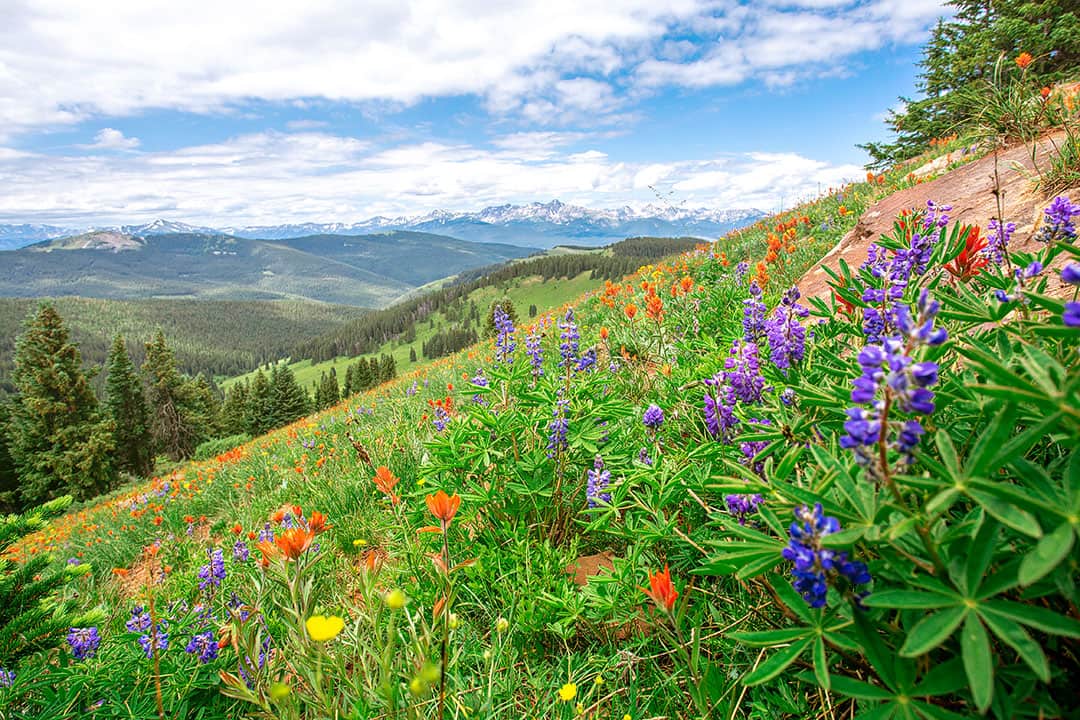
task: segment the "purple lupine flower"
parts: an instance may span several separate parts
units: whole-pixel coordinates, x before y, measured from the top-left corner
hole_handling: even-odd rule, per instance
[[[784,558],[795,563],[792,571],[793,585],[811,607],[820,608],[826,605],[828,584],[842,577],[852,586],[867,584],[872,578],[865,563],[848,560],[847,554],[822,547],[821,539],[826,535],[840,532],[841,526],[836,518],[824,515],[822,506],[819,502],[812,510],[806,506],[795,510],[796,522],[791,523],[789,545],[781,552]]]
[[[1057,196],[1044,211],[1044,221],[1039,233],[1035,236],[1036,240],[1049,243],[1058,240],[1070,240],[1076,237],[1076,228],[1071,218],[1080,215],[1080,204],[1072,204],[1069,199],[1063,196]]]
[[[530,358],[531,373],[534,381],[538,378],[543,376],[543,360],[541,344],[541,338],[538,333],[534,332],[528,335],[526,339],[526,351]]]
[[[662,409],[656,404],[650,404],[644,413],[642,421],[644,426],[653,431],[658,430],[664,421],[664,414]]]
[[[556,402],[553,412],[553,418],[548,427],[549,433],[549,439],[547,447],[549,458],[553,458],[568,447],[568,421],[567,414],[570,400],[559,398]]]
[[[575,372],[583,372],[592,369],[594,369],[597,358],[596,352],[594,348],[591,348],[579,357],[574,366]]]
[[[1017,278],[1030,279],[1041,273],[1043,269],[1043,264],[1039,261],[1032,261],[1032,262],[1023,269],[1018,268],[1014,270],[1014,273]]]
[[[447,410],[441,405],[438,404],[433,406],[433,413],[432,422],[437,432],[443,432],[446,428],[451,418]]]
[[[733,428],[740,422],[733,412],[736,401],[733,391],[730,386],[724,384],[720,374],[713,378],[704,381],[711,389],[707,389],[704,395],[703,404],[706,427],[710,435],[726,443],[730,441]]]
[[[725,496],[725,502],[728,513],[735,517],[740,525],[745,525],[750,515],[756,513],[757,506],[763,502],[763,498],[758,494],[730,494]]]
[[[765,334],[765,317],[767,308],[761,300],[762,291],[755,281],[751,281],[749,288],[751,297],[744,300],[743,320],[744,338],[748,343],[756,343]]]
[[[596,455],[594,462],[594,468],[588,471],[587,492],[588,508],[597,507],[598,501],[607,504],[611,503],[611,496],[607,489],[611,480],[610,471],[606,470],[601,455]]]
[[[643,447],[639,449],[637,458],[639,462],[647,466],[653,466],[653,460],[648,453],[647,448]]]
[[[561,360],[558,367],[563,367],[574,364],[578,358],[580,334],[577,326],[574,320],[574,313],[573,308],[569,308],[566,313],[564,320],[558,324],[560,331],[560,350]]]
[[[249,558],[249,550],[245,541],[241,539],[236,541],[233,548],[233,555],[235,561],[242,562],[247,562]]]
[[[469,381],[474,385],[480,387],[489,387],[489,381],[484,375],[482,368],[477,368],[475,376]],[[485,402],[483,398],[480,394],[474,394],[472,400],[474,404],[484,404]]]
[[[841,447],[852,450],[858,463],[866,468],[870,479],[875,480],[883,479],[886,468],[880,467],[880,455],[871,449],[883,441],[902,454],[904,462],[911,463],[913,451],[924,431],[918,420],[899,421],[893,418],[883,418],[886,402],[882,395],[891,396],[894,408],[906,413],[931,414],[934,410],[934,394],[929,388],[938,382],[938,365],[932,362],[915,362],[909,353],[916,347],[940,345],[947,339],[946,330],[934,327],[933,322],[940,306],[924,289],[913,312],[908,306],[897,304],[893,313],[899,335],[885,340],[879,345],[867,345],[858,354],[861,375],[853,380],[852,403],[871,406],[847,409],[848,419],[843,426],[847,434],[840,438]]]
[[[139,637],[138,641],[144,652],[147,659],[152,659],[155,649],[155,645],[159,653],[166,651],[169,645],[169,636],[167,630],[167,622],[163,620],[158,623],[158,628],[150,632]],[[150,639],[153,634],[154,640]]]
[[[1074,263],[1067,264],[1061,271],[1061,280],[1067,284],[1080,285],[1080,263]]]
[[[209,558],[210,562],[199,569],[198,576],[200,579],[200,590],[206,590],[209,586],[218,587],[225,578],[226,574],[222,550],[219,547],[212,550],[207,549],[207,554]]]
[[[493,318],[497,335],[495,343],[496,349],[495,357],[497,361],[511,363],[513,353],[516,348],[514,337],[515,328],[509,315],[500,304],[496,304],[493,313]]]
[[[735,277],[737,281],[741,281],[747,274],[749,270],[749,265],[746,261],[741,261],[736,265],[735,272]]]
[[[793,287],[784,293],[781,302],[767,321],[765,329],[770,349],[770,357],[774,365],[784,372],[794,364],[802,360],[805,350],[806,331],[798,319],[809,316],[809,310],[798,303],[800,294],[797,288]]]
[[[1071,327],[1080,327],[1080,302],[1070,301],[1071,302],[1066,302],[1062,317],[1064,325]]]
[[[1001,223],[995,218],[990,220],[988,226],[987,245],[984,251],[996,265],[1001,265],[1008,251],[1008,245],[1016,229],[1016,224],[1012,222]]]
[[[764,477],[764,460],[754,460],[758,454],[768,446],[769,441],[765,440],[759,441],[744,441],[739,444],[740,451],[743,455],[742,464],[750,468],[759,476]],[[768,419],[750,418],[748,424],[763,426],[771,426],[772,422]]]
[[[214,637],[214,632],[211,630],[193,636],[184,651],[190,654],[198,653],[198,658],[201,664],[206,664],[218,657],[218,644]]]
[[[16,677],[15,671],[8,671],[1,667],[0,668],[0,688],[7,688],[12,686]]]
[[[130,619],[125,624],[126,628],[132,632],[144,632],[149,629],[151,622],[151,617],[149,613],[144,611],[143,606],[135,606],[132,611]]]
[[[275,534],[270,522],[266,522],[263,529],[259,532],[258,539],[259,542],[274,542]]]
[[[779,398],[784,405],[789,406],[794,405],[796,398],[796,393],[793,387],[787,387],[780,393]]]
[[[599,420],[596,425],[602,429],[602,434],[598,440],[598,444],[602,446],[606,444],[609,440],[608,427],[609,424],[607,420]]]
[[[738,401],[748,404],[755,404],[761,401],[765,381],[760,371],[757,345],[739,340],[735,340],[725,364],[724,380],[731,387],[735,397]]]
[[[73,657],[78,660],[82,660],[94,657],[100,644],[100,637],[96,626],[78,628],[74,627],[70,628],[66,639],[72,651]]]
[[[931,200],[927,200],[927,210],[923,220],[924,228],[929,231],[935,228],[943,228],[948,224],[949,220],[948,212],[951,212],[953,206],[945,205],[937,205]]]

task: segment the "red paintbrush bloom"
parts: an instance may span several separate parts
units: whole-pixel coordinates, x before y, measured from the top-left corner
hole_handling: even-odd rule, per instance
[[[314,537],[314,532],[297,527],[286,530],[273,541],[285,556],[291,560],[296,560],[308,549]]]
[[[392,492],[399,480],[386,466],[379,466],[373,479],[375,485],[381,492],[389,497],[394,504],[398,503],[399,498]]]
[[[652,598],[659,608],[668,612],[672,610],[679,595],[672,582],[669,569],[666,564],[664,571],[658,571],[649,574],[650,589],[639,588]]]
[[[318,534],[324,531],[326,527],[326,516],[318,511],[312,511],[311,516],[308,521],[308,526],[310,531],[315,534]]]
[[[1015,60],[1016,65],[1022,69],[1025,69],[1030,66],[1033,61],[1033,58],[1031,54],[1026,52],[1021,52]]]
[[[945,269],[952,275],[962,281],[966,281],[978,275],[981,270],[989,263],[989,258],[982,254],[987,245],[987,239],[980,236],[980,228],[976,226],[965,228],[968,232],[965,240],[965,244],[959,255],[952,262],[945,264]]]

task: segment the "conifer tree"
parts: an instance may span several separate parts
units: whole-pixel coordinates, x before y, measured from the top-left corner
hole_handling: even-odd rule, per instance
[[[270,379],[272,408],[273,427],[280,427],[306,415],[310,409],[310,399],[305,390],[297,382],[294,374],[285,364],[276,365]]]
[[[12,379],[17,392],[9,423],[10,450],[19,476],[20,496],[28,503],[37,503],[69,493],[81,499],[90,498],[111,488],[116,476],[112,455],[114,449],[112,422],[102,416],[86,375],[82,370],[80,351],[70,342],[68,330],[52,305],[44,304],[16,342],[15,365]]]
[[[340,399],[340,394],[337,377],[334,372],[322,374],[317,390],[316,400],[316,404],[319,409],[324,409],[335,405]]]
[[[347,366],[344,382],[341,391],[342,396],[348,396],[354,393],[356,384],[355,371],[355,364],[351,364]]]
[[[7,403],[0,400],[0,513],[16,511],[21,505],[18,496],[18,478],[14,462],[9,449],[9,433],[8,426],[10,411]]]
[[[410,362],[412,363],[416,363],[417,361],[417,356],[415,348],[410,347]]]
[[[45,553],[30,556],[21,562],[15,562],[4,556],[8,548],[22,537],[45,527],[48,520],[61,514],[72,502],[71,496],[62,496],[23,514],[0,517],[0,669],[11,670],[22,657],[59,645],[68,627],[91,625],[101,620],[99,612],[75,617],[72,603],[58,600],[57,593],[73,576],[84,574],[90,567],[86,565],[58,565]]]
[[[173,352],[167,345],[162,331],[158,330],[153,341],[146,344],[146,356],[142,366],[142,371],[148,386],[147,398],[151,413],[151,424],[155,450],[175,460],[180,460],[191,456],[197,444],[198,437],[188,412],[183,379],[177,371]]]
[[[262,435],[274,427],[273,408],[270,382],[261,367],[257,372],[247,392],[245,412],[245,424],[248,434],[255,436]]]
[[[183,384],[181,396],[186,418],[196,437],[195,442],[197,444],[222,436],[220,416],[221,406],[219,391],[214,384],[201,373]]]
[[[366,359],[361,358],[356,364],[356,370],[354,374],[355,385],[352,391],[353,394],[365,391],[374,385],[374,379],[371,372],[371,368]]]
[[[223,433],[227,435],[235,435],[247,432],[245,414],[248,391],[248,383],[246,380],[235,383],[226,394],[226,397],[221,409],[221,424]]]
[[[142,385],[127,351],[123,336],[116,335],[108,359],[106,385],[107,395],[106,406],[114,425],[114,438],[116,449],[116,465],[119,470],[138,476],[149,476],[153,468],[152,436],[149,413]]]

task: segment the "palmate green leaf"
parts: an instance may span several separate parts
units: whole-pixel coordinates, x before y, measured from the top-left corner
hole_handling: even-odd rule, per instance
[[[942,707],[913,699],[911,705],[920,717],[930,720],[963,720],[966,716],[957,714]]]
[[[995,614],[1047,633],[1076,639],[1080,639],[1080,622],[1073,619],[1043,608],[1011,601],[991,600],[979,604],[980,613]]]
[[[902,706],[895,702],[891,702],[878,705],[856,716],[855,720],[890,720],[897,716]],[[900,714],[899,717],[911,717]]]
[[[967,613],[960,636],[963,662],[973,698],[980,713],[984,713],[989,706],[993,695],[994,658],[991,652],[989,640],[984,626],[976,613]]]
[[[819,623],[816,617],[821,612],[811,610],[806,601],[794,588],[786,578],[776,575],[771,575],[767,581],[781,601],[798,617],[809,625],[817,626]]]
[[[970,591],[974,591],[983,579],[997,548],[995,541],[999,525],[995,520],[984,515],[983,520],[971,541],[968,550],[965,571],[966,588]]]
[[[949,434],[944,430],[938,430],[935,434],[935,443],[942,461],[947,469],[956,477],[961,473],[959,462],[958,462],[956,449]]]
[[[962,604],[962,597],[938,593],[904,590],[885,590],[879,592],[875,592],[863,599],[862,603],[869,607],[876,607],[902,609],[938,609]]]
[[[1002,523],[1015,530],[1031,537],[1041,537],[1042,532],[1038,522],[1032,514],[1018,507],[984,491],[968,488],[966,493],[991,515]]]
[[[1036,544],[1035,548],[1026,555],[1021,563],[1018,576],[1021,585],[1030,585],[1054,570],[1069,554],[1072,548],[1074,540],[1074,529],[1068,522],[1064,522],[1050,534],[1046,535]]]
[[[745,645],[756,647],[767,647],[790,643],[800,638],[816,635],[815,629],[802,627],[764,631],[731,633],[726,636]]]
[[[920,697],[946,695],[954,693],[967,685],[967,677],[960,657],[953,659],[932,667],[921,682],[912,691],[912,695]]]
[[[813,663],[815,676],[819,687],[829,691],[831,686],[826,649],[822,636],[817,636],[814,641],[813,654]]]
[[[1032,669],[1042,682],[1050,683],[1050,669],[1047,659],[1040,646],[1020,625],[1005,617],[992,613],[979,613],[982,619],[993,634],[1014,649],[1025,663]]]
[[[838,675],[832,679],[832,690],[846,696],[866,700],[890,700],[894,698],[893,693],[884,688],[848,677]]]
[[[913,627],[899,653],[903,657],[917,657],[937,647],[946,641],[961,623],[967,611],[964,606],[954,606],[923,618]]]
[[[986,476],[989,472],[992,461],[998,450],[1012,431],[1014,426],[1015,408],[1010,404],[1005,404],[984,427],[983,431],[975,441],[965,461],[965,470],[967,475],[977,475]]]
[[[863,613],[856,612],[853,616],[855,634],[861,645],[863,653],[881,680],[892,689],[897,687],[894,653],[883,642],[873,622]]]
[[[777,676],[798,659],[811,643],[812,639],[806,638],[795,643],[774,653],[756,668],[743,678],[743,684],[749,686],[758,685],[769,681]]]

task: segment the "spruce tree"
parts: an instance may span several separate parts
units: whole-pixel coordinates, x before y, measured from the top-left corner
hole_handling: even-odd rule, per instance
[[[355,393],[356,380],[355,375],[355,364],[351,364],[347,366],[344,383],[341,389],[341,393],[343,397],[348,396]]]
[[[81,365],[81,356],[60,316],[51,305],[44,304],[16,342],[15,365],[12,378],[17,393],[9,423],[10,450],[19,476],[20,494],[25,503],[35,504],[67,493],[85,500],[110,489],[116,478],[112,455],[114,449],[112,422],[103,416]]]
[[[9,432],[8,425],[10,410],[6,402],[0,400],[0,513],[16,511],[21,505],[18,495],[18,477],[9,447]]]
[[[108,358],[106,385],[107,394],[106,407],[114,425],[114,438],[116,449],[116,465],[119,470],[138,476],[149,476],[153,468],[152,436],[149,413],[142,385],[127,351],[123,336],[116,335]]]
[[[44,529],[48,520],[62,513],[71,504],[72,496],[62,496],[23,514],[0,517],[0,669],[11,670],[20,659],[36,652],[56,646],[64,640],[64,633],[69,627],[93,625],[102,619],[97,611],[79,617],[73,614],[73,603],[57,599],[57,592],[74,576],[85,573],[89,565],[59,565],[46,553],[29,556],[19,563],[6,557],[7,550],[23,536]]]
[[[316,406],[320,409],[324,409],[335,405],[340,399],[340,393],[337,378],[335,373],[326,373],[324,372],[317,387],[316,398]]]
[[[247,432],[245,413],[248,390],[248,384],[246,380],[235,383],[226,394],[226,397],[221,409],[221,420],[222,430],[225,435],[235,435]]]
[[[141,369],[147,383],[147,397],[152,419],[151,425],[155,451],[177,461],[191,456],[197,444],[197,433],[187,412],[184,381],[176,368],[173,352],[167,345],[162,331],[158,330],[153,341],[146,344],[146,356]]]
[[[410,362],[412,363],[416,363],[417,361],[417,356],[415,348],[410,347]]]
[[[270,382],[261,367],[257,372],[247,392],[245,412],[245,425],[247,433],[253,436],[262,435],[274,427],[273,408]]]
[[[196,377],[185,382],[182,387],[181,397],[185,416],[195,435],[195,445],[222,436],[220,415],[221,404],[218,388],[200,372]]]
[[[356,384],[353,390],[353,394],[365,391],[374,385],[374,379],[371,372],[371,368],[366,359],[361,358],[356,364],[356,369],[354,376]]]
[[[274,427],[280,427],[306,415],[310,409],[310,399],[307,393],[296,380],[295,376],[287,365],[282,364],[275,367],[270,379],[272,407],[272,416],[274,420]]]

